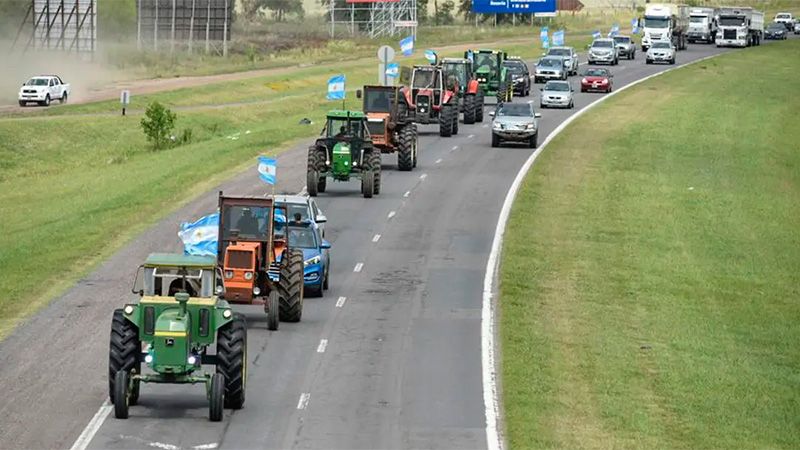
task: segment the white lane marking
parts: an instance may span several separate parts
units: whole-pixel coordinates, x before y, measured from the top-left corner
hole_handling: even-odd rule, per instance
[[[513,202],[523,180],[537,158],[551,141],[571,123],[598,104],[629,88],[655,77],[679,68],[698,63],[722,54],[718,53],[653,74],[632,82],[596,100],[573,114],[552,131],[534,153],[529,157],[521,168],[508,191],[500,212],[485,272],[482,300],[481,327],[481,351],[483,396],[485,409],[487,450],[502,450],[504,444],[500,436],[498,420],[500,416],[497,383],[497,371],[495,353],[495,317],[493,291],[505,229]]]
[[[356,264],[353,271],[357,273],[361,271],[363,267],[363,263],[360,263],[360,262]]]
[[[346,297],[342,296],[340,296],[337,301],[335,306],[339,308],[343,307],[346,301]]]
[[[436,160],[435,163],[436,164],[438,164],[442,162],[442,158],[440,158]]]
[[[404,198],[408,198],[410,196],[411,192],[412,191],[406,191],[403,195]]]
[[[396,211],[390,211],[387,216],[387,219],[391,219],[396,215]]]
[[[487,128],[490,126],[488,124],[484,124],[483,127],[483,128]]]
[[[419,178],[422,180],[424,180],[427,176],[427,174],[423,174],[425,173],[421,174]]]
[[[210,443],[208,444],[204,444],[193,446],[192,449],[197,450],[209,450],[218,448],[219,444],[217,443]]]
[[[328,340],[326,339],[321,339],[317,349],[317,353],[324,353],[326,349],[328,342]]]
[[[157,442],[150,442],[149,441],[148,446],[161,449],[164,450],[180,450],[180,447],[179,447],[175,445]]]
[[[302,393],[300,397],[297,405],[297,409],[300,410],[306,409],[310,399],[310,393]]]
[[[373,243],[377,243],[380,240],[381,236],[380,234],[375,234],[372,240]]]
[[[533,102],[533,100],[528,100],[527,102],[528,104],[532,104]]]
[[[476,136],[473,134],[469,134],[467,138],[470,139],[472,139]]]
[[[450,149],[453,151],[457,150],[458,148],[457,144],[456,146],[454,146]]]
[[[113,408],[108,398],[107,398],[71,447],[71,450],[85,450],[92,440],[94,436],[99,430],[106,418],[111,412]]]

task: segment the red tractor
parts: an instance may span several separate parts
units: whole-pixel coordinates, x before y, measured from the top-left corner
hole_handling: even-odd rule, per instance
[[[458,85],[454,77],[445,77],[441,66],[431,66],[414,66],[411,76],[410,90],[405,88],[404,92],[411,116],[416,123],[425,124],[439,123],[439,136],[448,137],[458,133],[458,116],[459,112],[458,91]]]

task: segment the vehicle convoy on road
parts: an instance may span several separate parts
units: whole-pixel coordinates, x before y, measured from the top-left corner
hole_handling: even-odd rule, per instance
[[[287,218],[294,218],[296,214],[300,214],[301,221],[310,220],[317,225],[323,238],[325,237],[325,225],[327,222],[327,218],[319,207],[314,199],[305,195],[280,194],[271,196],[275,203],[276,208],[281,209],[285,209]]]
[[[718,31],[717,17],[717,10],[713,8],[690,8],[690,19],[687,37],[689,43],[703,42],[706,43],[714,43],[716,35]]]
[[[53,75],[39,75],[31,78],[23,84],[18,93],[18,100],[20,108],[25,106],[29,103],[36,103],[42,106],[49,106],[53,100],[59,100],[61,104],[66,103],[71,93],[71,89],[70,84],[64,82],[59,76]]]
[[[305,292],[315,296],[322,297],[325,290],[329,289],[330,277],[330,257],[329,250],[332,245],[321,237],[317,225],[309,220],[290,220],[287,226],[289,244],[293,248],[302,250],[304,263],[304,280]]]
[[[619,60],[619,51],[613,39],[609,38],[598,38],[593,41],[588,52],[588,63],[591,65],[602,63],[607,63],[611,65],[617,65]]]
[[[652,43],[646,54],[646,64],[661,63],[675,64],[676,58],[676,48],[668,41],[657,41]]]
[[[607,68],[588,68],[584,73],[581,82],[581,92],[599,92],[610,93],[613,89],[613,76]]]
[[[774,23],[779,23],[783,24],[788,31],[794,31],[797,20],[792,13],[786,12],[780,12],[775,15]]]
[[[326,190],[328,177],[336,181],[347,181],[358,178],[361,182],[361,192],[365,199],[380,194],[381,180],[381,160],[380,151],[374,147],[368,130],[366,114],[360,111],[340,110],[333,110],[328,112],[325,126],[322,132],[322,137],[317,139],[314,145],[309,146],[307,164],[307,190],[311,198]]]
[[[421,124],[438,124],[440,137],[449,137],[458,133],[459,115],[459,108],[457,92],[457,82],[452,78],[445,78],[443,69],[439,66],[414,66],[411,75],[411,89],[406,91],[406,97],[410,109],[413,113],[414,122]]]
[[[457,94],[459,105],[459,110],[463,115],[463,124],[471,124],[483,121],[484,107],[484,95],[476,78],[474,78],[473,64],[470,60],[459,58],[444,58],[441,62],[444,80],[453,77],[458,85]]]
[[[718,10],[718,18],[719,30],[716,37],[715,43],[717,47],[727,46],[738,47],[747,47],[760,45],[763,36],[764,28],[764,14],[749,7],[723,7]]]
[[[617,49],[617,52],[620,58],[624,57],[625,59],[630,60],[635,59],[636,50],[636,46],[634,40],[629,36],[620,35],[616,35],[612,37],[612,38]]]
[[[517,94],[521,97],[526,97],[530,95],[531,83],[530,73],[527,64],[518,57],[509,57],[505,62],[504,60],[503,65],[511,75],[513,94]]]
[[[573,47],[563,47],[559,46],[549,48],[547,52],[543,56],[559,57],[563,59],[564,65],[568,76],[577,75],[579,66],[579,58],[577,53]]]
[[[684,50],[687,48],[689,21],[689,7],[682,4],[647,4],[642,22],[643,36],[641,42],[641,48],[643,52],[646,52],[652,43],[656,41],[671,40],[673,45],[679,50]]]
[[[564,66],[563,59],[560,57],[552,57],[548,56],[540,59],[537,63],[534,69],[534,83],[542,83],[546,81],[555,79],[560,80],[565,80],[568,78],[567,74],[567,70]]]
[[[786,28],[784,24],[780,23],[773,22],[767,26],[764,32],[764,40],[786,40],[789,32]]]
[[[218,296],[221,286],[216,262],[213,257],[155,253],[150,255],[139,269],[134,284],[134,293],[140,296],[138,303],[129,303],[113,312],[110,338],[109,361],[109,393],[116,419],[126,419],[129,415],[129,406],[138,404],[141,383],[190,384],[203,384],[209,401],[209,417],[211,421],[221,421],[224,408],[241,409],[244,405],[247,367],[247,329],[244,316],[232,311],[228,302]],[[202,372],[202,365],[215,365],[215,374]],[[142,369],[142,360],[153,373],[145,373]],[[208,349],[215,345],[217,353],[211,354]]]
[[[564,81],[552,80],[547,82],[541,90],[540,104],[540,108],[553,107],[573,109],[574,105],[574,89],[569,81]]]
[[[364,86],[363,91],[357,90],[357,98],[363,98],[363,111],[367,117],[367,126],[373,147],[377,149],[382,153],[396,153],[398,169],[402,171],[410,171],[416,166],[417,156],[417,129],[410,112],[406,97],[407,89],[396,86]]]
[[[495,50],[479,49],[481,50],[466,50],[464,58],[473,60],[473,64],[474,76],[478,81],[484,96],[489,97],[495,97],[498,103],[511,101],[513,97],[513,83],[511,75],[507,69],[502,63],[508,59],[507,52]]]
[[[504,103],[499,105],[495,111],[489,114],[493,117],[492,128],[492,147],[498,147],[504,142],[526,143],[531,148],[536,148],[538,145],[538,120],[542,115],[535,112],[532,103]]]
[[[286,207],[276,206],[273,197],[235,197],[225,196],[220,191],[219,196],[218,264],[223,270],[224,297],[229,303],[244,304],[263,304],[267,318],[267,325],[270,330],[277,330],[280,321],[297,322],[301,320],[303,304],[303,251],[290,247],[285,235]]]

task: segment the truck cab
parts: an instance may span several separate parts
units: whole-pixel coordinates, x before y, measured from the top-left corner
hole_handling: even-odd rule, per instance
[[[717,31],[717,22],[714,8],[692,8],[690,11],[690,20],[688,34],[688,39],[689,43],[694,43],[699,41],[707,43],[714,43]]]

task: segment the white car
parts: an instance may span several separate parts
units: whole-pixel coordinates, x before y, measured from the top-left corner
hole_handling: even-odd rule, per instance
[[[774,22],[783,24],[786,28],[786,29],[790,31],[794,31],[795,25],[797,21],[795,17],[791,13],[785,12],[780,12],[775,15]]]
[[[574,89],[568,81],[551,80],[547,82],[541,90],[540,103],[540,108],[555,107],[572,109],[574,106]]]
[[[646,53],[646,64],[660,63],[662,62],[671,64],[675,64],[675,59],[676,47],[669,41],[653,41]]]
[[[599,38],[594,40],[589,49],[588,58],[588,64],[593,65],[601,63],[607,63],[611,65],[617,65],[619,60],[619,51],[613,39],[607,38]]]
[[[29,103],[34,102],[43,106],[49,106],[52,100],[58,100],[62,103],[66,103],[71,92],[69,84],[63,82],[60,77],[53,75],[42,75],[33,77],[23,84],[19,91],[18,98],[19,104],[22,108]]]
[[[317,205],[314,199],[308,196],[298,195],[274,195],[274,203],[279,206],[285,206],[287,211],[287,220],[292,221],[296,214],[300,214],[301,221],[310,220],[317,224],[322,237],[325,237],[325,225],[327,219]]]

